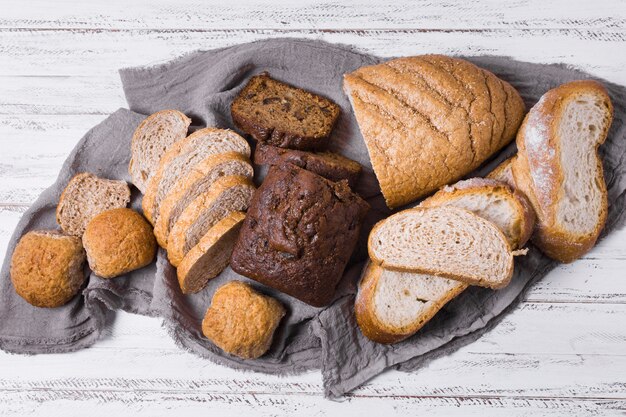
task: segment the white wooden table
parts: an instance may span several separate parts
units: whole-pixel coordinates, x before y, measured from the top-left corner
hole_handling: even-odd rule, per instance
[[[74,0],[0,0],[0,254],[4,254],[8,239],[21,214],[45,187],[53,183],[64,158],[87,130],[125,103],[116,69],[165,60],[196,49],[208,49],[269,37],[295,36],[353,44],[364,50],[384,56],[426,53],[507,55],[523,60],[542,63],[565,62],[619,84],[626,84],[626,1],[539,0],[506,2],[496,1],[377,1],[353,0],[334,3],[305,0],[287,2],[172,0],[112,0],[97,2]],[[341,404],[323,399],[319,372],[286,378],[238,372],[198,358],[177,348],[161,327],[159,320],[119,313],[108,327],[104,338],[89,349],[71,354],[24,357],[0,353],[0,415],[180,415],[184,412],[207,415],[379,415],[532,415],[624,415],[626,411],[626,228],[615,232],[577,263],[559,267],[531,289],[522,304],[494,329],[476,342],[411,374],[387,372],[347,396]]]

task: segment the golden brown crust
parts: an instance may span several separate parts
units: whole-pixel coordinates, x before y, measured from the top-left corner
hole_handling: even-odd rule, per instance
[[[602,163],[597,153],[598,147],[605,141],[613,114],[613,107],[605,88],[599,82],[584,80],[567,83],[547,92],[527,115],[517,135],[518,154],[513,163],[512,168],[516,185],[529,199],[537,215],[537,226],[533,241],[543,252],[552,258],[562,262],[573,262],[593,247],[605,223],[608,210],[607,193],[603,175]],[[606,130],[595,147],[598,175],[596,182],[601,191],[602,198],[600,215],[597,226],[592,233],[582,236],[569,233],[557,224],[556,208],[561,196],[561,185],[564,180],[563,168],[560,162],[560,140],[557,130],[565,105],[582,93],[591,91],[604,97],[609,119]],[[529,129],[533,130],[531,146],[527,141],[530,134]],[[539,176],[540,172],[549,174]]]
[[[425,55],[396,59],[373,66],[361,68],[344,76],[344,87],[351,100],[355,115],[369,152],[370,158],[388,206],[393,208],[408,203],[433,191],[443,185],[454,181],[476,168],[490,156],[512,140],[525,110],[523,101],[514,88],[494,75],[464,60],[437,55]]]
[[[285,313],[284,307],[274,298],[256,292],[251,286],[240,281],[231,281],[217,289],[212,299],[211,306],[207,311],[202,324],[203,334],[223,351],[244,359],[255,359],[266,353],[271,344],[274,332]]]
[[[165,198],[160,202],[159,215],[155,223],[154,233],[160,246],[166,248],[169,234],[169,223],[171,214],[180,199],[184,197],[197,182],[202,180],[217,167],[230,161],[240,162],[248,168],[247,176],[252,179],[253,173],[253,169],[248,158],[236,152],[228,152],[221,154],[211,155],[196,165],[190,173],[184,177],[179,179]]]
[[[38,307],[58,307],[64,305],[76,295],[84,281],[83,267],[85,259],[85,253],[78,237],[66,235],[56,231],[41,231],[30,231],[19,240],[12,256],[10,272],[12,282],[17,294],[29,303]]]
[[[103,278],[112,278],[143,267],[152,262],[156,253],[156,242],[150,225],[140,214],[131,209],[123,208],[106,211],[94,217],[88,224],[83,237],[83,244],[85,248],[90,269],[97,275]]]

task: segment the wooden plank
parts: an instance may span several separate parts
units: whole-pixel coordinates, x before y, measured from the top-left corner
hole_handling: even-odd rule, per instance
[[[582,29],[568,30],[534,29],[443,30],[439,31],[415,30],[353,30],[343,31],[309,30],[147,30],[112,31],[106,30],[56,30],[0,29],[0,54],[4,55],[0,68],[0,75],[112,75],[120,67],[143,65],[173,58],[198,49],[209,49],[266,38],[295,37],[322,39],[332,42],[358,45],[361,50],[383,56],[392,56],[425,53],[440,53],[454,55],[506,55],[532,62],[561,62],[581,67],[597,75],[626,85],[626,75],[621,69],[626,66],[626,54],[619,53],[626,39],[626,31],[619,29]]]
[[[129,2],[122,0],[109,0],[105,2],[87,2],[75,0],[67,0],[51,3],[45,0],[29,0],[29,7],[22,7],[18,0],[6,2],[0,20],[0,28],[66,28],[155,29],[195,29],[270,28],[293,29],[307,28],[324,29],[351,29],[370,28],[393,29],[414,28],[433,29],[499,28],[600,28],[609,29],[624,27],[626,20],[625,4],[620,1],[594,3],[586,1],[561,0],[548,2],[539,0],[503,3],[497,0],[470,2],[421,0],[408,2],[404,0],[377,2],[362,0],[345,0],[341,2],[302,0],[296,3],[252,0],[238,1],[232,4],[216,1],[180,0],[176,2],[165,0],[144,0]]]

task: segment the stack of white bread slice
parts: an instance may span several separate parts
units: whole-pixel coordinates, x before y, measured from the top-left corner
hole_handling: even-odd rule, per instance
[[[144,215],[153,224],[155,235],[160,246],[167,250],[168,258],[177,269],[178,280],[183,293],[199,292],[210,279],[218,275],[228,264],[234,241],[255,189],[252,182],[253,170],[250,160],[250,148],[246,140],[232,131],[210,127],[198,130],[187,136],[187,125],[181,124],[181,120],[189,121],[185,115],[175,110],[164,110],[148,117],[137,129],[133,137],[131,146],[132,156],[129,172],[134,183],[143,187],[144,194],[142,204]]]

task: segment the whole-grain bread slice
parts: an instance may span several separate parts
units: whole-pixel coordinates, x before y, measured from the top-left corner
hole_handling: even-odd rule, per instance
[[[416,208],[402,211],[382,220],[371,231],[368,242],[369,255],[373,262],[387,269],[440,276],[461,281],[470,284],[498,289],[508,285],[513,273],[513,253],[504,235],[495,224],[476,215],[468,210],[449,206],[444,207]]]
[[[259,143],[256,147],[254,155],[254,163],[258,165],[268,165],[272,166],[279,165],[283,163],[290,163],[315,173],[335,182],[343,180],[347,180],[351,188],[354,188],[362,169],[360,164],[339,154],[327,151],[323,152],[309,152],[282,148],[270,145]]]
[[[174,144],[162,157],[157,171],[150,180],[142,201],[143,213],[151,223],[155,224],[158,216],[160,203],[180,178],[185,178],[195,165],[200,162],[208,156],[228,152],[236,152],[250,158],[250,148],[246,140],[233,131],[209,127],[195,132],[186,138]]]
[[[186,136],[191,120],[182,113],[176,110],[162,110],[149,116],[138,126],[133,135],[131,142],[131,157],[129,165],[129,174],[134,185],[143,193],[151,176],[156,172],[160,159],[170,146]]]
[[[178,266],[186,254],[197,244],[204,234],[220,220],[235,211],[246,211],[254,193],[255,188],[249,178],[234,175],[222,177],[216,181],[209,191],[201,194],[186,207],[172,227],[169,237],[167,246],[168,258],[174,266]]]
[[[185,177],[179,178],[161,202],[157,219],[154,230],[157,241],[162,247],[166,248],[169,234],[172,225],[176,222],[183,211],[194,199],[203,193],[209,191],[215,182],[221,177],[233,175],[239,175],[252,179],[254,172],[248,158],[236,152],[226,152],[226,153],[209,156],[195,166]]]
[[[126,207],[130,200],[130,189],[125,181],[111,180],[102,178],[90,173],[78,173],[69,182],[62,193],[56,211],[57,222],[66,234],[81,237],[89,221],[98,214],[107,210]]]
[[[467,288],[468,284],[454,280],[431,275],[388,270],[372,263],[368,262],[364,269],[358,288],[355,304],[355,312],[357,323],[363,334],[370,339],[379,343],[396,343],[405,339],[416,333],[420,329],[448,302]]]
[[[535,219],[534,211],[527,198],[503,182],[491,179],[477,178],[460,181],[450,186],[445,186],[435,194],[422,202],[419,207],[454,206],[468,210],[485,219],[493,222],[503,233],[509,242],[511,249],[521,248],[529,239],[533,231]]]
[[[184,294],[196,293],[203,289],[209,280],[217,276],[228,266],[234,245],[242,223],[245,218],[245,213],[237,211],[230,213],[218,222],[205,233],[197,243],[185,256],[178,267],[177,272],[180,288]]]
[[[302,89],[287,84],[271,78],[266,72],[253,77],[234,100],[231,107],[231,115],[235,126],[251,136],[257,141],[281,147],[305,150],[321,149],[326,147],[327,140],[340,114],[340,107],[330,100]]]
[[[486,178],[492,179],[507,183],[511,187],[516,190],[517,188],[513,174],[512,166],[516,156],[515,155],[500,163],[495,169],[488,174]]]
[[[547,92],[529,112],[518,133],[517,140],[518,154],[512,166],[515,183],[531,202],[537,215],[537,228],[532,241],[547,255],[562,262],[572,262],[592,248],[605,224],[608,209],[606,185],[604,181],[602,162],[598,154],[598,148],[606,139],[613,118],[613,106],[605,88],[600,83],[590,80],[569,82]]]

